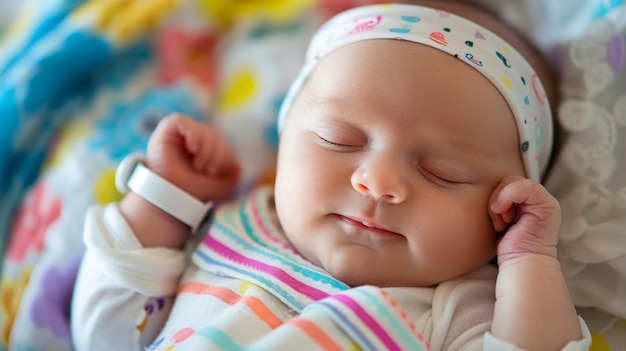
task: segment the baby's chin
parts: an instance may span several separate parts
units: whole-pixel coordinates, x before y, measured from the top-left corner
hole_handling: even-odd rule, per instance
[[[351,287],[355,287],[369,285],[383,288],[394,287],[427,287],[435,285],[443,281],[432,277],[421,277],[417,275],[399,274],[391,274],[383,272],[377,272],[371,265],[361,265],[357,267],[356,265],[332,265],[322,266],[328,273],[336,279]]]
[[[417,279],[385,277],[375,277],[373,278],[366,275],[368,274],[360,275],[353,274],[342,277],[336,276],[337,279],[340,280],[350,287],[355,287],[367,285],[376,286],[382,288],[405,287],[422,288],[435,286],[441,282],[436,280],[434,281]]]
[[[456,272],[452,271],[440,272],[437,273],[432,270],[428,272],[420,272],[419,268],[412,269],[400,264],[396,265],[397,269],[380,269],[381,266],[372,262],[369,264],[355,265],[329,264],[325,265],[317,264],[323,268],[332,276],[336,279],[351,287],[355,287],[367,285],[384,288],[401,287],[424,288],[433,287],[443,282],[462,277],[470,273],[480,267],[469,267],[465,270]]]

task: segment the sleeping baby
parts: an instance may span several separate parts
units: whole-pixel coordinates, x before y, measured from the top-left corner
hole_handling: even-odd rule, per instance
[[[275,183],[234,196],[240,165],[225,137],[213,127],[176,113],[160,122],[149,141],[146,158],[128,157],[118,169],[118,188],[130,190],[120,203],[91,207],[86,220],[84,238],[87,250],[80,269],[72,307],[72,333],[77,350],[186,350],[205,349],[330,350],[353,349],[380,350],[588,350],[592,341],[584,321],[577,316],[556,257],[561,212],[557,200],[540,184],[552,153],[554,86],[547,67],[529,44],[492,16],[466,4],[435,1],[416,1],[410,4],[383,4],[354,8],[332,18],[319,29],[310,42],[305,64],[284,100],[277,122],[280,138]]]

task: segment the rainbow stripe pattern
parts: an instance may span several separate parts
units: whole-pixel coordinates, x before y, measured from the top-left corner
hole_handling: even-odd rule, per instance
[[[222,206],[216,211],[211,228],[192,256],[192,261],[203,271],[223,278],[228,277],[256,287],[254,297],[247,294],[241,296],[230,288],[216,286],[194,281],[183,283],[178,292],[181,299],[181,294],[212,295],[229,306],[246,305],[246,318],[257,318],[261,327],[274,331],[253,342],[236,340],[238,336],[213,326],[205,326],[196,332],[196,336],[201,335],[215,345],[225,349],[276,349],[275,341],[280,340],[280,348],[297,341],[298,349],[306,349],[309,344],[315,349],[332,350],[344,349],[349,345],[356,350],[428,350],[428,343],[407,316],[398,303],[381,288],[370,286],[350,288],[320,268],[313,265],[292,250],[277,223],[273,219],[273,208],[270,204],[273,188],[261,187],[242,197],[231,206]],[[276,312],[276,300],[282,302],[287,310],[293,312],[290,318]],[[314,342],[305,342],[302,337]]]

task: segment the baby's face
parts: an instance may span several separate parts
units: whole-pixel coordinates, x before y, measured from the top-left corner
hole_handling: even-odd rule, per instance
[[[287,237],[302,255],[349,285],[375,284],[381,286],[429,286],[467,273],[483,265],[494,255],[497,238],[488,215],[488,204],[492,191],[503,177],[510,175],[524,175],[515,120],[504,99],[493,85],[472,67],[449,55],[423,45],[392,40],[369,40],[343,47],[322,60],[296,99],[282,130],[275,195],[278,215]]]

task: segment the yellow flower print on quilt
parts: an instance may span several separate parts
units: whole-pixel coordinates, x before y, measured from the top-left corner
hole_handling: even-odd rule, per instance
[[[592,332],[592,344],[589,350],[592,351],[614,351],[618,350],[620,351],[624,350],[623,346],[624,340],[624,335],[626,335],[626,319],[619,319],[616,320],[608,326],[597,332]]]
[[[13,280],[6,276],[0,281],[0,345],[8,348],[9,339],[13,323],[17,315],[23,294],[30,278],[31,269],[29,268],[22,272],[22,273],[17,280]]]
[[[237,69],[225,82],[223,90],[219,95],[217,103],[217,109],[220,111],[231,111],[243,108],[250,104],[250,103],[258,93],[260,83],[259,78],[254,70],[250,67],[246,66],[242,66]]]
[[[152,31],[160,24],[163,19],[180,5],[180,1],[176,0],[152,0],[148,1],[142,0],[90,0],[72,14],[73,19],[80,22],[93,22],[95,30],[104,34],[115,42],[122,44],[129,42],[144,34]]]
[[[593,332],[592,337],[592,344],[590,350],[591,351],[611,351],[610,347],[608,343],[602,335]]]
[[[242,17],[249,16],[263,16],[274,22],[279,23],[292,20],[299,13],[315,5],[316,0],[222,0],[218,1],[212,0],[198,0],[198,5],[202,14],[212,21],[215,21],[223,29],[227,29],[236,21]]]
[[[98,176],[93,185],[93,193],[96,203],[103,205],[113,202],[117,202],[122,200],[123,195],[116,189],[115,182],[115,176],[116,168],[112,168],[107,170],[106,170]]]

